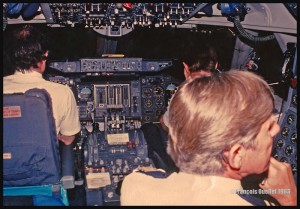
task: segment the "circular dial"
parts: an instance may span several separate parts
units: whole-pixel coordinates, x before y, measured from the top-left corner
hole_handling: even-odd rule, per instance
[[[168,105],[170,101],[170,100],[177,90],[177,85],[176,85],[172,83],[171,83],[167,85],[166,90],[166,98],[165,96],[166,101],[166,105]]]
[[[156,110],[156,116],[160,116],[165,112],[163,110]]]
[[[87,100],[91,97],[92,93],[92,90],[91,89],[87,87],[82,87],[84,88],[80,89],[79,94],[80,95],[78,95],[81,100]]]
[[[175,84],[171,83],[167,85],[166,90],[170,91],[174,91],[178,88],[177,87]]]
[[[164,105],[164,103],[162,99],[157,99],[156,101],[156,105],[158,108],[162,108]]]
[[[290,140],[293,144],[297,142],[297,133],[293,133],[290,139]]]
[[[293,174],[295,174],[297,171],[297,166],[294,164],[291,165]]]
[[[148,98],[145,102],[146,107],[149,108],[152,106],[152,101],[149,99]]]
[[[281,132],[281,134],[283,137],[287,137],[289,133],[289,128],[285,127],[284,127]]]
[[[148,87],[144,88],[143,89],[143,93],[142,91],[144,98],[151,98],[152,94],[152,89]]]
[[[292,124],[293,124],[295,120],[295,116],[293,114],[289,114],[291,115],[288,115],[287,120],[287,124],[291,125]]]
[[[154,87],[153,91],[154,95],[160,97],[164,95],[164,92],[162,87],[158,86],[156,87]]]
[[[289,145],[289,146],[286,147],[285,150],[286,155],[291,155],[293,152],[294,148],[293,147]]]
[[[277,145],[276,145],[278,149],[281,149],[283,147],[284,143],[282,139],[280,139],[279,141],[278,139]]]

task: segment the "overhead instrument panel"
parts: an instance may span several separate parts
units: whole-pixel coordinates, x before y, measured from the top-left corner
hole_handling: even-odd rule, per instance
[[[21,15],[24,21],[29,21],[31,20],[36,22],[47,23],[49,27],[72,27],[93,28],[93,30],[103,35],[115,37],[124,35],[132,31],[137,27],[176,27],[183,24],[188,20],[200,12],[205,15],[212,16],[213,10],[211,3],[139,3],[135,2],[131,3],[84,3],[72,2],[58,3],[52,2],[54,3],[3,3],[3,11],[6,22],[10,23],[16,21],[15,18]]]
[[[156,26],[154,27],[175,26],[182,24],[198,12],[201,11],[210,15],[212,14],[212,9],[211,4],[205,3],[133,3],[46,3],[48,4],[42,3],[41,6],[48,23],[60,26],[69,26],[73,27],[78,25],[87,28],[92,28],[97,32],[104,35],[113,36],[119,36],[124,35],[132,31],[137,26],[145,27]]]

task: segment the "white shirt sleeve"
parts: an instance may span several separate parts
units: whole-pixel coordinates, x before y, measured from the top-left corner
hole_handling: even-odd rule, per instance
[[[64,135],[69,136],[77,134],[80,130],[81,126],[80,124],[77,106],[76,101],[72,92],[71,89],[67,89],[66,96],[65,94],[66,102],[65,100],[66,103],[64,116],[60,124],[60,133]]]

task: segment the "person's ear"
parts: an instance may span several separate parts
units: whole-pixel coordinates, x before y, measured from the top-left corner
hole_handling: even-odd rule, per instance
[[[182,62],[184,67],[184,75],[186,79],[190,78],[190,71],[188,65],[184,62]]]
[[[223,152],[225,153],[223,153],[225,160],[224,158],[224,162],[228,164],[231,168],[237,170],[241,168],[243,157],[243,146],[239,144],[235,144],[229,149]]]
[[[47,61],[48,56],[49,52],[47,51],[43,54],[43,58],[42,61]]]
[[[46,51],[44,54],[45,57],[48,57],[49,51]]]

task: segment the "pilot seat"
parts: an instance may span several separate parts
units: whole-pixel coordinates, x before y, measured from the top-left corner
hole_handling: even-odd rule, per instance
[[[41,206],[69,206],[67,189],[74,188],[74,157],[72,144],[68,145],[58,142],[52,110],[51,98],[46,90],[37,88],[28,90],[24,93],[3,94],[3,169],[3,205],[8,206],[28,205]]]

